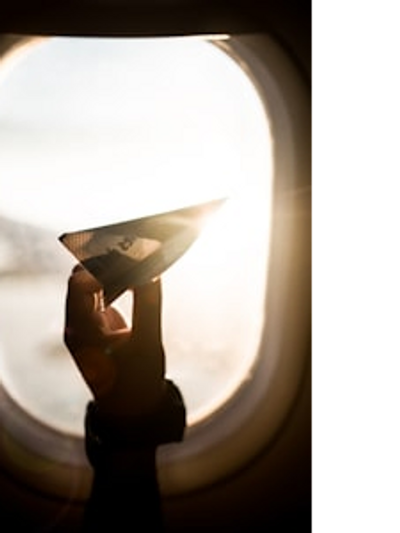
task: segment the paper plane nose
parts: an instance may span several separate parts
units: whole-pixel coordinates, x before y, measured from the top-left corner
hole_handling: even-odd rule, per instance
[[[149,216],[104,226],[62,234],[58,239],[102,285],[104,289],[105,304],[108,305],[129,288],[147,283],[164,272],[184,254],[194,242],[212,214],[226,201],[225,197],[215,200]]]

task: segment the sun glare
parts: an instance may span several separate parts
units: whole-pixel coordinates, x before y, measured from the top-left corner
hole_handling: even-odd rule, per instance
[[[66,278],[75,261],[56,240],[60,233],[115,223],[224,197],[227,201],[209,221],[189,251],[163,275],[163,330],[167,356],[167,373],[181,388],[188,406],[189,424],[199,421],[226,401],[246,378],[255,359],[265,317],[263,311],[268,255],[272,161],[268,120],[255,88],[237,63],[213,43],[191,39],[75,39],[59,38],[40,41],[5,77],[0,88],[0,251],[0,282],[2,297],[0,304],[0,370],[2,382],[18,402],[34,416],[62,430],[82,434],[82,417],[88,393],[61,342]],[[126,294],[115,303],[124,310],[131,304]],[[11,332],[24,331],[17,339]]]

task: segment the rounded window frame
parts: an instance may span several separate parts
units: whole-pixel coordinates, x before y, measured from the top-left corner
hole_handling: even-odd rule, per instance
[[[306,215],[304,223],[299,224],[297,213],[309,212],[310,188],[310,163],[306,155],[310,153],[309,119],[310,115],[309,94],[298,71],[280,45],[266,34],[231,35],[228,39],[212,41],[237,62],[254,84],[268,114],[273,142],[272,224],[264,310],[268,320],[264,325],[260,347],[251,376],[227,402],[213,413],[187,429],[184,442],[160,447],[157,455],[159,479],[162,493],[167,496],[190,492],[218,483],[239,471],[255,458],[279,433],[294,406],[308,362],[310,307],[310,293],[307,289],[310,275],[306,246],[304,258],[299,244],[307,237],[309,228]],[[1,464],[14,478],[44,494],[83,502],[88,495],[92,473],[87,461],[82,438],[64,434],[46,426],[23,411],[8,395],[0,383],[0,422],[4,437],[0,442]],[[0,49],[5,59],[28,49],[34,42],[44,38],[9,36]],[[48,455],[43,456],[43,441]]]

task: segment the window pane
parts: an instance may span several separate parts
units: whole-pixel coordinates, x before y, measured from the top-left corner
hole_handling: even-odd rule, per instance
[[[104,39],[56,38],[36,44],[2,81],[0,96],[0,350],[1,380],[10,393],[29,413],[61,430],[82,433],[83,410],[89,394],[62,342],[64,302],[67,276],[75,261],[56,240],[60,233],[127,220],[227,195],[228,201],[187,254],[163,275],[164,295],[163,321],[168,375],[178,383],[186,399],[190,423],[196,422],[226,401],[246,377],[255,358],[264,320],[263,309],[268,248],[271,168],[271,142],[266,114],[255,88],[238,64],[214,44],[194,39]],[[126,295],[116,302],[124,312],[130,304]]]

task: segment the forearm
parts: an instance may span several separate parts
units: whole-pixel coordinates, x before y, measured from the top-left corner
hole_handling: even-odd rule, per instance
[[[156,472],[156,449],[148,449],[110,456],[94,469],[92,488],[85,512],[84,531],[107,531],[108,527],[112,531],[123,531],[125,527],[129,530],[135,531],[146,525],[146,531],[162,531],[162,507]]]
[[[104,417],[94,402],[89,402],[85,419],[85,434],[86,452],[94,473],[91,495],[87,505],[84,531],[91,531],[106,524],[120,527],[124,520],[145,522],[151,531],[162,529],[162,516],[161,501],[157,479],[156,452],[158,446],[170,442],[182,440],[186,422],[186,411],[179,389],[170,381],[166,380],[167,393],[157,412],[150,416],[129,420]]]

